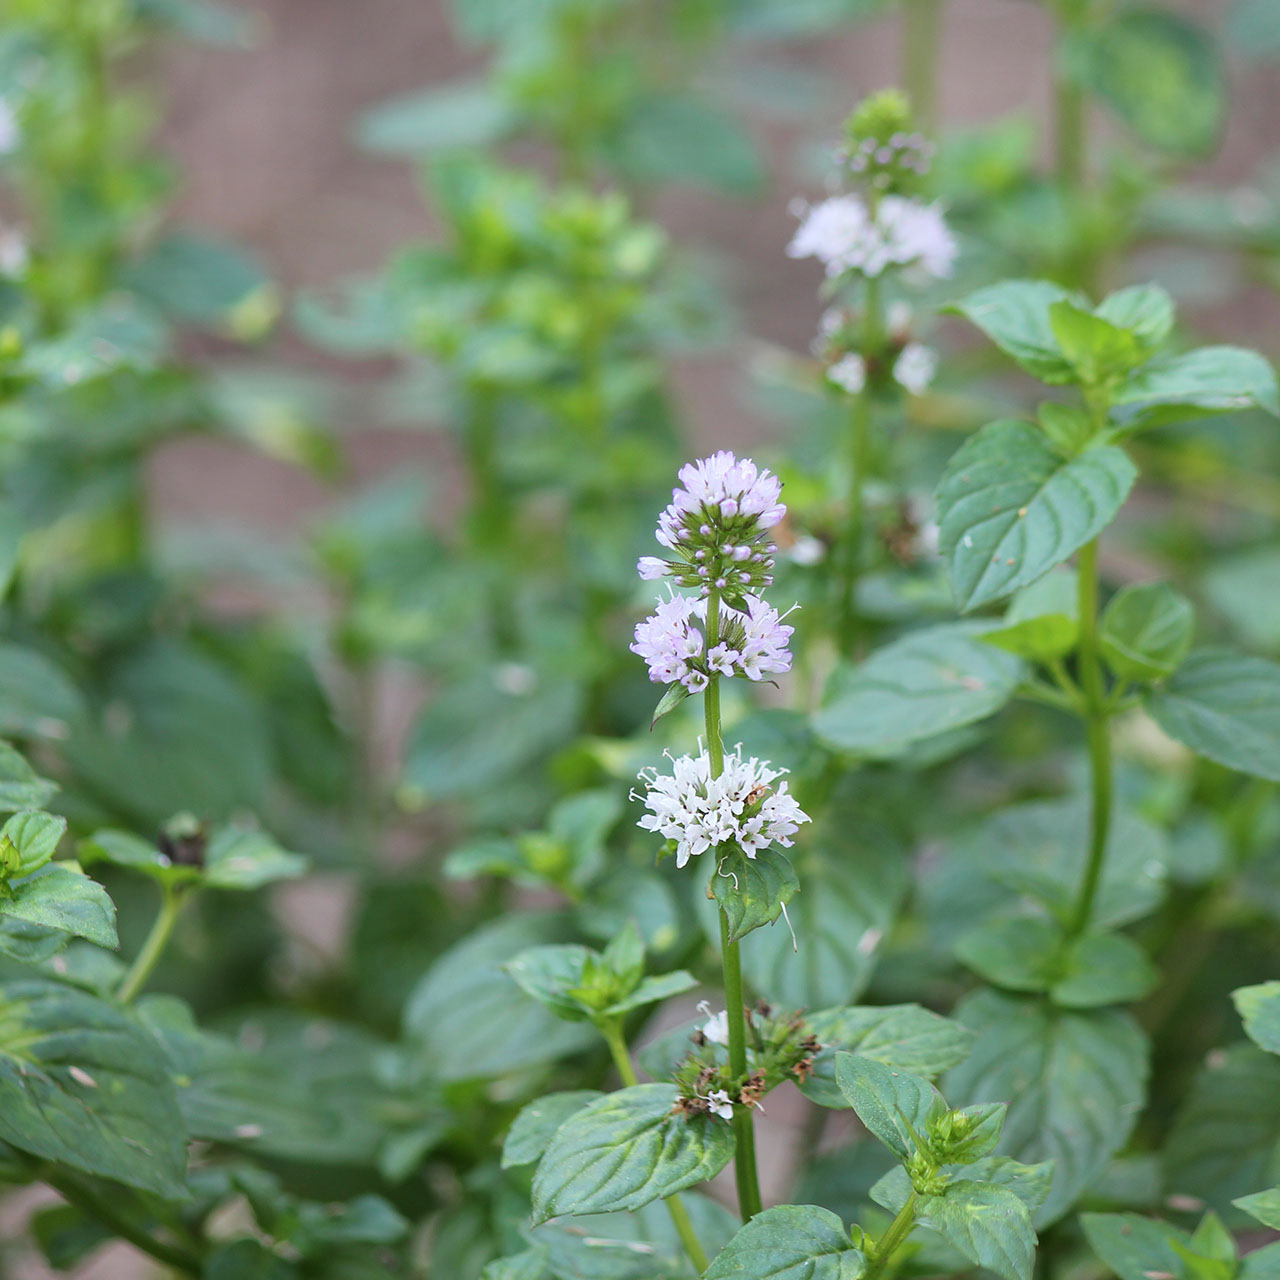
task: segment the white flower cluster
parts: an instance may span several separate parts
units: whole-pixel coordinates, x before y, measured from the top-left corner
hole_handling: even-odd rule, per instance
[[[931,383],[937,368],[937,356],[932,348],[917,342],[909,342],[902,348],[892,366],[892,377],[911,395],[921,395]],[[851,395],[856,395],[862,391],[866,383],[867,369],[865,358],[854,352],[849,352],[841,357],[827,369],[827,379]]]
[[[706,689],[712,675],[743,675],[753,681],[790,670],[791,658],[786,646],[795,628],[784,624],[782,615],[759,596],[743,596],[744,610],[723,604],[720,615],[720,636],[717,645],[706,647],[707,600],[703,597],[672,596],[657,603],[654,614],[636,626],[631,650],[647,662],[651,682],[667,684],[679,682],[692,694]]]
[[[896,195],[886,195],[877,202],[873,212],[859,196],[847,194],[829,198],[814,206],[799,205],[801,222],[786,252],[793,258],[815,257],[823,263],[830,278],[854,270],[868,277],[879,277],[889,266],[914,267],[935,278],[949,278],[959,249],[939,206]]]
[[[704,751],[699,756],[672,758],[673,772],[669,775],[650,768],[639,774],[647,788],[642,798],[633,792],[632,799],[643,799],[649,811],[637,824],[676,842],[676,861],[679,868],[707,850],[733,842],[751,859],[759,850],[775,843],[788,848],[800,825],[810,820],[790,794],[786,781],[773,785],[786,771],[776,770],[754,757],[743,759],[740,745],[725,756],[721,776],[712,779],[709,755]]]

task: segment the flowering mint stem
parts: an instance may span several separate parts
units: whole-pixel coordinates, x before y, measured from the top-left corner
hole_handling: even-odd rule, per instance
[[[1079,673],[1091,770],[1090,842],[1085,875],[1069,926],[1069,937],[1077,937],[1089,927],[1104,866],[1112,809],[1112,773],[1108,706],[1098,650],[1097,630],[1098,578],[1097,556],[1098,546],[1096,539],[1083,548],[1078,556],[1080,637],[1079,648]]]
[[[688,1255],[699,1275],[709,1267],[709,1260],[698,1239],[688,1212],[677,1193],[664,1201],[674,1226]],[[626,1086],[633,1087],[639,1083],[625,1041],[620,1020],[616,1018],[601,1024],[599,1028],[609,1047],[613,1061],[620,1077]]]
[[[880,1239],[871,1252],[861,1280],[877,1280],[894,1253],[905,1242],[915,1222],[917,1193],[913,1190],[885,1233]]]
[[[730,940],[730,928],[727,915],[723,908],[719,911],[723,970],[726,998],[730,1069],[740,1080],[747,1076],[745,1010],[739,943]],[[749,1107],[740,1103],[735,1105],[733,1123],[736,1137],[735,1174],[741,1216],[746,1223],[762,1209],[755,1155],[753,1118]],[[704,694],[705,727],[711,778],[718,778],[723,771],[724,753],[721,726],[719,676],[713,673]],[[713,588],[708,595],[706,644],[709,650],[719,643],[720,623],[720,593]]]
[[[861,570],[865,520],[865,489],[869,466],[871,411],[870,371],[883,346],[878,279],[868,278],[866,283],[861,354],[868,368],[868,377],[853,399],[849,421],[847,518],[840,585],[839,622],[838,633],[843,651],[851,655],[857,640],[858,626],[856,594]]]
[[[165,884],[162,890],[163,896],[161,906],[151,929],[140,951],[122,981],[117,993],[117,999],[123,1004],[131,1003],[141,990],[164,952],[184,901],[183,889]]]

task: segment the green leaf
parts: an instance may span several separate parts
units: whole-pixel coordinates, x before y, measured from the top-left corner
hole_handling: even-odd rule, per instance
[[[916,1149],[918,1137],[923,1138],[931,1122],[946,1113],[946,1105],[937,1089],[925,1079],[855,1054],[837,1053],[834,1077],[838,1087],[865,1127],[903,1161],[909,1159]]]
[[[19,875],[29,875],[50,861],[67,828],[66,818],[34,810],[25,810],[12,815],[0,829],[0,840],[8,839],[20,858],[18,871]]]
[[[854,1247],[842,1221],[830,1211],[811,1205],[780,1205],[766,1209],[741,1228],[704,1273],[705,1280],[858,1280],[866,1266],[866,1257]]]
[[[1271,981],[1265,983],[1239,988],[1232,992],[1232,999],[1243,1022],[1246,1033],[1259,1046],[1271,1053],[1280,1054],[1280,981]]]
[[[256,338],[273,319],[278,309],[273,286],[261,266],[232,244],[205,236],[177,232],[158,241],[125,273],[129,286],[180,323],[229,326],[239,337]]]
[[[1233,347],[1222,346],[1202,348],[1143,366],[1115,390],[1111,400],[1113,417],[1129,431],[1211,415],[1258,408],[1276,416],[1280,411],[1275,373],[1270,363],[1254,351]]]
[[[257,1240],[241,1239],[216,1247],[205,1260],[201,1280],[298,1280],[299,1274],[297,1268],[278,1256]]]
[[[1049,309],[1056,302],[1073,300],[1073,295],[1048,281],[1010,280],[978,290],[954,305],[953,309],[976,325],[999,347],[1029,373],[1044,382],[1059,384],[1071,382],[1073,370],[1061,351],[1050,322]]]
[[[1136,478],[1136,467],[1118,446],[1096,444],[1070,460],[1062,457],[1040,431],[1028,423],[1004,420],[988,424],[966,442],[952,458],[938,487],[940,544],[957,601],[965,611],[993,601],[1033,582],[1097,536],[1116,516]]]
[[[1251,650],[1280,650],[1280,546],[1266,545],[1239,552],[1214,562],[1205,573],[1202,585],[1207,601],[1240,640]]]
[[[445,149],[487,147],[507,136],[519,123],[517,114],[486,79],[457,81],[417,92],[380,104],[362,113],[355,125],[356,142],[366,150],[390,155],[417,155]]]
[[[671,182],[690,183],[740,195],[754,193],[764,184],[765,166],[753,138],[732,115],[698,99],[669,93],[641,100],[628,115],[624,125],[611,147],[611,160],[620,172],[634,181],[651,184]]]
[[[118,946],[115,907],[104,888],[81,872],[75,864],[54,863],[42,867],[28,878],[11,883],[12,898],[0,901],[0,916],[78,936],[112,950]]]
[[[828,747],[872,758],[892,758],[914,743],[993,715],[1012,698],[1024,674],[1023,664],[1014,657],[991,648],[966,624],[947,624],[915,632],[885,646],[860,665],[838,667],[827,692],[825,704],[812,719],[815,733]]]
[[[1036,1236],[1027,1207],[1017,1195],[1003,1187],[964,1180],[951,1183],[942,1195],[921,1195],[917,1202],[917,1219],[920,1224],[936,1231],[973,1263],[997,1274],[1004,1280],[1031,1280]]]
[[[80,717],[84,709],[84,699],[62,670],[40,652],[11,644],[0,644],[0,733],[59,739],[67,737],[70,725]]]
[[[1096,308],[1094,314],[1108,321],[1113,325],[1130,333],[1136,340],[1145,354],[1151,353],[1164,343],[1172,331],[1175,317],[1174,303],[1168,292],[1157,284],[1144,284],[1127,287],[1112,293]]]
[[[735,847],[729,853],[719,857],[711,882],[715,900],[726,913],[730,927],[730,942],[734,942],[754,930],[777,920],[783,908],[799,890],[799,881],[789,861],[781,852],[771,848],[759,851],[754,858],[749,858]]]
[[[502,1168],[509,1168],[529,1164],[539,1160],[557,1129],[586,1105],[606,1095],[597,1090],[575,1090],[546,1094],[524,1107],[513,1123],[504,1142],[502,1154]]]
[[[1163,1154],[1166,1192],[1193,1196],[1224,1212],[1235,1197],[1243,1196],[1275,1180],[1280,1169],[1280,1060],[1250,1044],[1235,1044],[1210,1056],[1193,1082],[1185,1102],[1172,1124]]]
[[[574,1115],[557,1130],[534,1177],[532,1194],[534,1224],[562,1214],[583,1214],[632,1210],[714,1177],[731,1159],[735,1143],[730,1123],[705,1114],[688,1118],[672,1112],[680,1093],[673,1085],[651,1084],[627,1088],[599,1099]]]
[[[7,743],[0,741],[0,812],[27,809],[38,809],[47,803],[58,790],[56,784],[37,775],[23,756]]]
[[[0,985],[0,1139],[35,1156],[169,1197],[184,1197],[185,1133],[170,1081],[149,1037],[112,1006],[75,989],[48,982],[30,981]]]
[[[251,14],[239,12],[210,0],[133,0],[134,7],[142,19],[162,24],[175,30],[187,39],[228,47],[247,47],[251,42],[254,25]]]
[[[1143,141],[1162,150],[1181,155],[1206,155],[1212,150],[1220,134],[1226,110],[1226,88],[1222,65],[1212,36],[1198,24],[1165,9],[1135,7],[1122,10],[1096,30],[1078,39],[1075,51],[1079,72],[1085,83]]]
[[[1099,648],[1111,671],[1122,679],[1144,682],[1160,680],[1172,674],[1185,659],[1190,649],[1194,630],[1194,609],[1189,601],[1165,582],[1123,587],[1109,602],[1100,619]]]
[[[1184,1276],[1185,1269],[1180,1251],[1189,1249],[1191,1241],[1187,1233],[1165,1222],[1133,1214],[1091,1214],[1082,1214],[1080,1221],[1090,1245],[1099,1258],[1123,1280],[1150,1280],[1153,1274],[1166,1273],[1172,1276]]]
[[[1219,649],[1204,649],[1194,652],[1165,684],[1149,695],[1146,708],[1166,733],[1210,760],[1247,774],[1280,782],[1280,664]]]
[[[253,827],[230,825],[217,829],[210,838],[205,854],[205,869],[204,882],[211,888],[234,890],[253,890],[283,879],[298,878],[306,873],[309,861],[303,856],[285,851],[267,834]]]
[[[528,913],[495,921],[476,930],[437,959],[410,995],[405,1011],[405,1033],[434,1077],[445,1081],[483,1078],[544,1063],[598,1044],[598,1034],[590,1027],[560,1021],[522,991],[505,972],[504,965],[527,947],[565,941],[573,932],[571,918],[565,913]]]
[[[867,1057],[891,1067],[920,1076],[934,1076],[964,1060],[972,1043],[972,1033],[957,1023],[913,1004],[829,1009],[806,1015],[806,1025],[824,1047],[815,1059],[813,1074],[799,1087],[810,1100],[824,1106],[838,1108],[847,1105],[835,1082],[835,1060],[840,1050]]]
[[[1078,576],[1074,569],[1062,569],[1052,572],[1016,593],[1000,627],[982,633],[983,641],[1028,659],[1045,662],[1064,657],[1075,649],[1078,637]]]
[[[1088,1008],[1135,1001],[1149,993],[1160,977],[1140,947],[1126,936],[1109,933],[1089,933],[1067,942],[1059,925],[1039,917],[1020,916],[987,921],[963,935],[957,946],[957,957],[988,982],[1016,991],[1047,992],[1056,1005],[1069,1008]]]
[[[1126,372],[1142,361],[1142,353],[1134,336],[1124,329],[1095,314],[1068,301],[1051,303],[1049,310],[1051,328],[1061,350],[1074,369],[1080,382],[1087,387],[1100,386],[1119,373]]]
[[[654,728],[660,719],[674,710],[691,695],[689,690],[681,684],[675,683],[669,685],[656,705],[652,715],[650,729]]]
[[[1280,1231],[1280,1185],[1264,1191],[1237,1198],[1232,1201],[1235,1206],[1243,1210],[1260,1222],[1274,1230]]]
[[[980,991],[961,1002],[955,1016],[978,1036],[971,1056],[944,1079],[948,1098],[969,1102],[1008,1101],[1009,1108],[1001,1144],[1003,1152],[1027,1163],[1053,1160],[1053,1184],[1037,1221],[1050,1223],[1065,1213],[1129,1136],[1144,1100],[1148,1065],[1146,1040],[1130,1017],[1117,1011],[1064,1012],[1036,999]]]
[[[1055,402],[1043,402],[1037,408],[1037,420],[1047,436],[1064,456],[1074,456],[1080,453],[1097,433],[1097,425],[1087,410],[1080,406],[1063,404]]]

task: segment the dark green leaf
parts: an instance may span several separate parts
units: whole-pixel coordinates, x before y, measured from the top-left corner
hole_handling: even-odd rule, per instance
[[[1069,460],[1057,452],[1043,433],[1029,423],[1005,420],[988,424],[960,448],[950,462],[938,487],[940,543],[956,598],[965,611],[998,599],[1038,579],[1098,535],[1116,517],[1138,473],[1126,454],[1115,445],[1095,445]]]
[[[434,87],[386,102],[364,112],[356,123],[355,134],[358,144],[369,151],[398,155],[414,155],[453,148],[486,147],[502,139],[518,125],[518,116],[486,79],[460,81]]]
[[[971,1056],[946,1076],[945,1088],[952,1101],[1005,1101],[1010,1104],[1000,1148],[1016,1159],[1032,1163],[1050,1158],[1054,1169],[1052,1189],[1037,1221],[1050,1222],[1061,1216],[1128,1138],[1143,1102],[1148,1067],[1146,1040],[1128,1015],[1111,1010],[1083,1013],[1059,1011],[1042,1001],[982,991],[962,1001],[955,1015],[976,1034],[977,1039]]]
[[[203,236],[181,233],[167,236],[151,246],[146,255],[131,266],[126,276],[131,287],[179,322],[202,325],[225,325],[244,338],[257,337],[278,309],[272,285],[261,267],[235,245]]]
[[[1162,679],[1175,671],[1189,653],[1194,629],[1194,610],[1189,600],[1164,582],[1123,587],[1109,602],[1100,619],[1099,647],[1111,671],[1122,679],[1145,682]]]
[[[1151,1280],[1152,1273],[1167,1273],[1172,1276],[1183,1276],[1185,1271],[1179,1249],[1187,1249],[1191,1243],[1187,1233],[1167,1223],[1134,1214],[1082,1214],[1080,1221],[1092,1250],[1123,1280]]]
[[[114,905],[102,886],[82,873],[74,864],[54,863],[45,866],[30,876],[11,885],[12,898],[0,901],[0,915],[16,920],[84,938],[106,948],[113,949],[118,946]]]
[[[1069,1008],[1089,1008],[1136,1002],[1148,995],[1158,983],[1160,975],[1139,945],[1124,935],[1109,933],[1088,933],[1073,941],[1065,954],[1049,993],[1056,1004]]]
[[[940,1195],[922,1195],[917,1202],[918,1221],[937,1232],[973,1263],[997,1274],[1004,1280],[1031,1280],[1036,1237],[1028,1209],[1019,1197],[1007,1188],[964,1180],[953,1183]]]
[[[204,881],[209,887],[233,890],[252,890],[283,879],[292,879],[304,875],[308,865],[306,857],[283,850],[270,836],[254,827],[230,825],[218,829],[210,838],[206,852]]]
[[[47,982],[31,981],[0,985],[0,1139],[41,1158],[167,1196],[184,1196],[185,1133],[170,1081],[151,1040],[114,1007],[74,989]]]
[[[754,858],[747,858],[738,848],[718,858],[711,885],[716,901],[729,917],[731,942],[736,941],[752,931],[777,920],[783,908],[799,890],[799,881],[788,859],[781,852],[771,848],[760,850]]]
[[[824,707],[813,718],[814,733],[831,748],[874,758],[892,758],[913,743],[974,722],[993,714],[1011,699],[1024,674],[1023,664],[1012,656],[993,649],[965,624],[947,624],[915,632],[882,648],[858,666],[838,668],[828,690]]]
[[[38,809],[48,802],[58,789],[54,783],[37,775],[23,756],[7,743],[0,742],[0,812],[24,809]]]
[[[741,1228],[705,1272],[705,1280],[858,1280],[865,1267],[866,1257],[854,1247],[843,1223],[835,1214],[813,1205],[780,1205],[766,1209]]]
[[[555,1132],[563,1123],[589,1103],[605,1096],[599,1090],[577,1090],[546,1094],[526,1106],[515,1119],[504,1142],[502,1156],[502,1167],[507,1168],[530,1164],[540,1159]]]
[[[1194,652],[1165,684],[1153,692],[1146,703],[1151,714],[1165,732],[1200,754],[1237,771],[1280,782],[1280,665],[1262,659],[1218,649],[1205,649]]]
[[[0,644],[0,733],[60,739],[67,736],[70,726],[83,712],[84,700],[62,670],[38,651],[10,644]]]
[[[806,1016],[806,1024],[824,1048],[815,1060],[813,1075],[800,1086],[810,1100],[828,1107],[842,1107],[846,1104],[835,1083],[835,1061],[838,1051],[850,1052],[919,1076],[933,1076],[961,1062],[969,1051],[973,1036],[967,1029],[915,1004],[889,1006],[840,1008],[815,1012]]]
[[[557,1130],[536,1173],[533,1185],[533,1215],[536,1223],[563,1214],[586,1214],[634,1209],[714,1177],[730,1160],[735,1146],[730,1123],[705,1114],[688,1118],[672,1112],[679,1095],[674,1085],[652,1084],[628,1088],[599,1099],[574,1115]]]
[[[1280,547],[1268,545],[1231,555],[1212,564],[1203,578],[1203,589],[1208,602],[1234,632],[1235,636],[1254,650],[1280,650]]]

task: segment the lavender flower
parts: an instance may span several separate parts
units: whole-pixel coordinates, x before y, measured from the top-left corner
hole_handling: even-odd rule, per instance
[[[791,658],[787,645],[794,630],[779,612],[758,596],[743,595],[741,610],[725,602],[721,610],[719,643],[707,649],[705,633],[708,601],[701,597],[672,596],[657,602],[654,614],[636,626],[631,650],[647,661],[651,682],[667,684],[679,682],[692,694],[705,689],[712,675],[731,676],[742,675],[753,681],[790,670]]]
[[[682,468],[679,474],[683,487],[673,490],[672,502],[660,516],[655,538],[677,556],[672,561],[643,556],[636,567],[644,580],[670,575],[682,586],[699,588],[704,594],[713,588],[734,596],[771,585],[775,548],[767,534],[785,515],[785,506],[780,503],[781,481],[768,470],[758,468],[754,462],[724,451]]]
[[[732,841],[749,859],[773,843],[788,847],[800,825],[810,820],[789,793],[787,781],[772,785],[785,773],[756,758],[742,759],[740,743],[733,752],[725,755],[722,774],[713,780],[708,755],[672,757],[673,774],[660,774],[652,768],[641,771],[639,777],[647,786],[643,798],[632,792],[632,799],[642,798],[649,811],[637,825],[675,842],[677,867],[684,867],[690,858]]]

